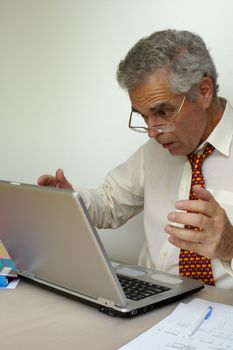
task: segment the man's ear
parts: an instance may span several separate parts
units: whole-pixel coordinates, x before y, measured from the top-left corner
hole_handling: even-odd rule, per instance
[[[208,108],[210,105],[212,101],[214,93],[213,83],[212,79],[206,76],[204,76],[199,86],[199,96],[204,108]]]

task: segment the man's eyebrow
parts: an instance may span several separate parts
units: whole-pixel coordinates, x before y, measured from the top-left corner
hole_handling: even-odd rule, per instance
[[[151,113],[152,112],[155,112],[166,109],[171,109],[175,108],[170,104],[172,103],[166,102],[162,102],[150,108]]]
[[[156,105],[151,107],[150,110],[151,112],[155,112],[165,109],[173,109],[174,107],[168,102],[162,102]],[[131,107],[133,112],[135,112],[141,114],[140,111],[139,111],[133,107]]]

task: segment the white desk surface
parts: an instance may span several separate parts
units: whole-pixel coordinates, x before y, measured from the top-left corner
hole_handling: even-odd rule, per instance
[[[75,349],[86,350],[108,350],[117,349],[151,327],[170,313],[176,306],[178,302],[165,306],[159,308],[143,315],[128,319],[116,317],[111,317],[105,314],[100,313],[97,309],[81,303],[69,298],[44,289],[21,280],[16,289],[12,290],[0,290],[0,349],[9,350],[13,349],[22,350],[57,350],[64,349],[71,350]],[[182,300],[184,302],[188,302],[193,298],[197,297],[227,304],[233,305],[233,291],[220,290],[214,287],[206,287],[205,289]]]

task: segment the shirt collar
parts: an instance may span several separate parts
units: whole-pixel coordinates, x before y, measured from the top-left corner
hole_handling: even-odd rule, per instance
[[[224,112],[221,119],[209,136],[198,148],[197,150],[201,150],[207,143],[209,143],[216,148],[215,149],[226,156],[230,155],[229,154],[233,133],[233,109],[229,102],[227,100]]]

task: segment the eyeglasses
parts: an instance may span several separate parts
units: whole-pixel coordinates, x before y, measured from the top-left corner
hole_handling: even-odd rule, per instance
[[[175,130],[175,125],[174,123],[177,118],[180,114],[186,98],[186,94],[182,100],[181,104],[178,109],[174,111],[175,110],[167,109],[161,110],[155,113],[156,114],[152,116],[153,119],[160,118],[166,118],[167,122],[149,127],[143,126],[143,124],[145,124],[148,117],[140,115],[137,111],[136,113],[132,108],[129,120],[128,126],[131,130],[142,133],[146,133],[151,129],[158,132],[158,133],[162,133],[171,132]],[[137,119],[139,125],[132,126],[132,119]]]

